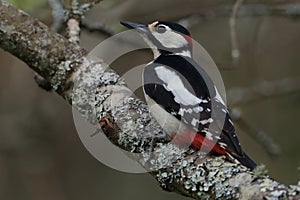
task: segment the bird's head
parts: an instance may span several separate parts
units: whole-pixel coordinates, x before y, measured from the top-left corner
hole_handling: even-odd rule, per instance
[[[192,48],[193,48],[191,35],[187,29],[181,25],[172,22],[158,21],[146,25],[132,22],[122,21],[120,23],[128,28],[137,30],[152,49],[154,53],[154,57],[157,57],[162,54],[174,54],[184,56],[192,57]]]

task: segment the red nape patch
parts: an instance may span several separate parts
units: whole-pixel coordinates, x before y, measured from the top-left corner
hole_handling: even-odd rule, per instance
[[[185,130],[185,131],[176,135],[172,140],[175,144],[180,145],[178,146],[189,144],[196,149],[200,149],[204,151],[210,152],[221,155],[227,155],[227,154],[226,150],[216,143],[206,138],[202,135],[192,130]]]
[[[193,47],[192,36],[190,35],[184,35],[185,38],[188,42],[191,47]]]

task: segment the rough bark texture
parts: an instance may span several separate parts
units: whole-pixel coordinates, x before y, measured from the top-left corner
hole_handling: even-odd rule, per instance
[[[0,47],[21,59],[32,69],[50,82],[54,90],[70,103],[91,123],[100,124],[106,134],[114,144],[131,152],[139,152],[135,157],[141,165],[149,169],[157,169],[150,173],[164,189],[197,199],[300,199],[300,185],[286,186],[277,182],[258,170],[254,172],[250,172],[242,166],[228,161],[223,157],[206,156],[203,152],[186,151],[171,143],[167,143],[159,125],[150,117],[146,104],[132,96],[132,92],[127,88],[123,80],[102,61],[86,57],[85,50],[56,33],[51,32],[48,27],[22,11],[16,9],[4,1],[0,0]]]

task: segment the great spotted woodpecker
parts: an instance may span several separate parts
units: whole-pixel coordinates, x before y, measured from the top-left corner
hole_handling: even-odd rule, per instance
[[[192,57],[193,46],[191,36],[188,30],[182,26],[176,23],[161,21],[156,21],[147,25],[122,21],[121,24],[131,29],[136,29],[151,48],[154,54],[154,60],[146,65],[143,75],[143,87],[146,101],[150,109],[150,113],[163,128],[163,129],[178,145],[187,144],[196,149],[205,150],[217,155],[225,155],[230,158],[253,170],[256,166],[255,162],[248,157],[241,148],[240,144],[226,106],[215,85],[204,69],[195,62]]]

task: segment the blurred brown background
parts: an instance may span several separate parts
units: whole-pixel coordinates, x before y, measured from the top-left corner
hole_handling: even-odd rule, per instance
[[[89,12],[86,21],[93,23],[100,23],[113,32],[124,30],[119,24],[119,20],[124,20],[148,23],[158,19],[186,23],[195,39],[203,45],[218,65],[226,87],[229,107],[241,113],[242,120],[236,121],[238,135],[245,150],[255,160],[266,165],[272,177],[286,184],[295,184],[299,178],[300,150],[300,102],[300,23],[299,12],[300,2],[294,0],[289,9],[281,10],[287,1],[264,1],[265,4],[260,4],[255,1],[245,1],[238,14],[236,33],[241,56],[238,63],[232,62],[229,18],[234,1],[196,0],[181,1],[177,0],[154,1],[140,0],[105,0]],[[34,74],[26,65],[6,52],[0,50],[0,169],[0,199],[13,200],[18,199],[33,200],[44,199],[71,200],[91,199],[185,199],[181,196],[163,191],[149,174],[130,174],[117,171],[106,167],[90,155],[81,142],[74,127],[71,108],[64,100],[54,93],[46,92],[38,87],[33,78]],[[52,22],[51,9],[47,1],[14,0],[15,4],[51,26]],[[118,72],[123,72],[135,65],[148,62],[151,58],[151,53],[146,50],[127,56],[112,65]],[[106,38],[108,35],[83,29],[81,37],[81,45],[89,50]],[[253,133],[261,133],[262,130],[281,150],[279,156],[271,156],[258,141],[265,136],[253,137]],[[243,91],[264,94],[259,98],[246,101]],[[236,101],[243,96],[242,101]]]

